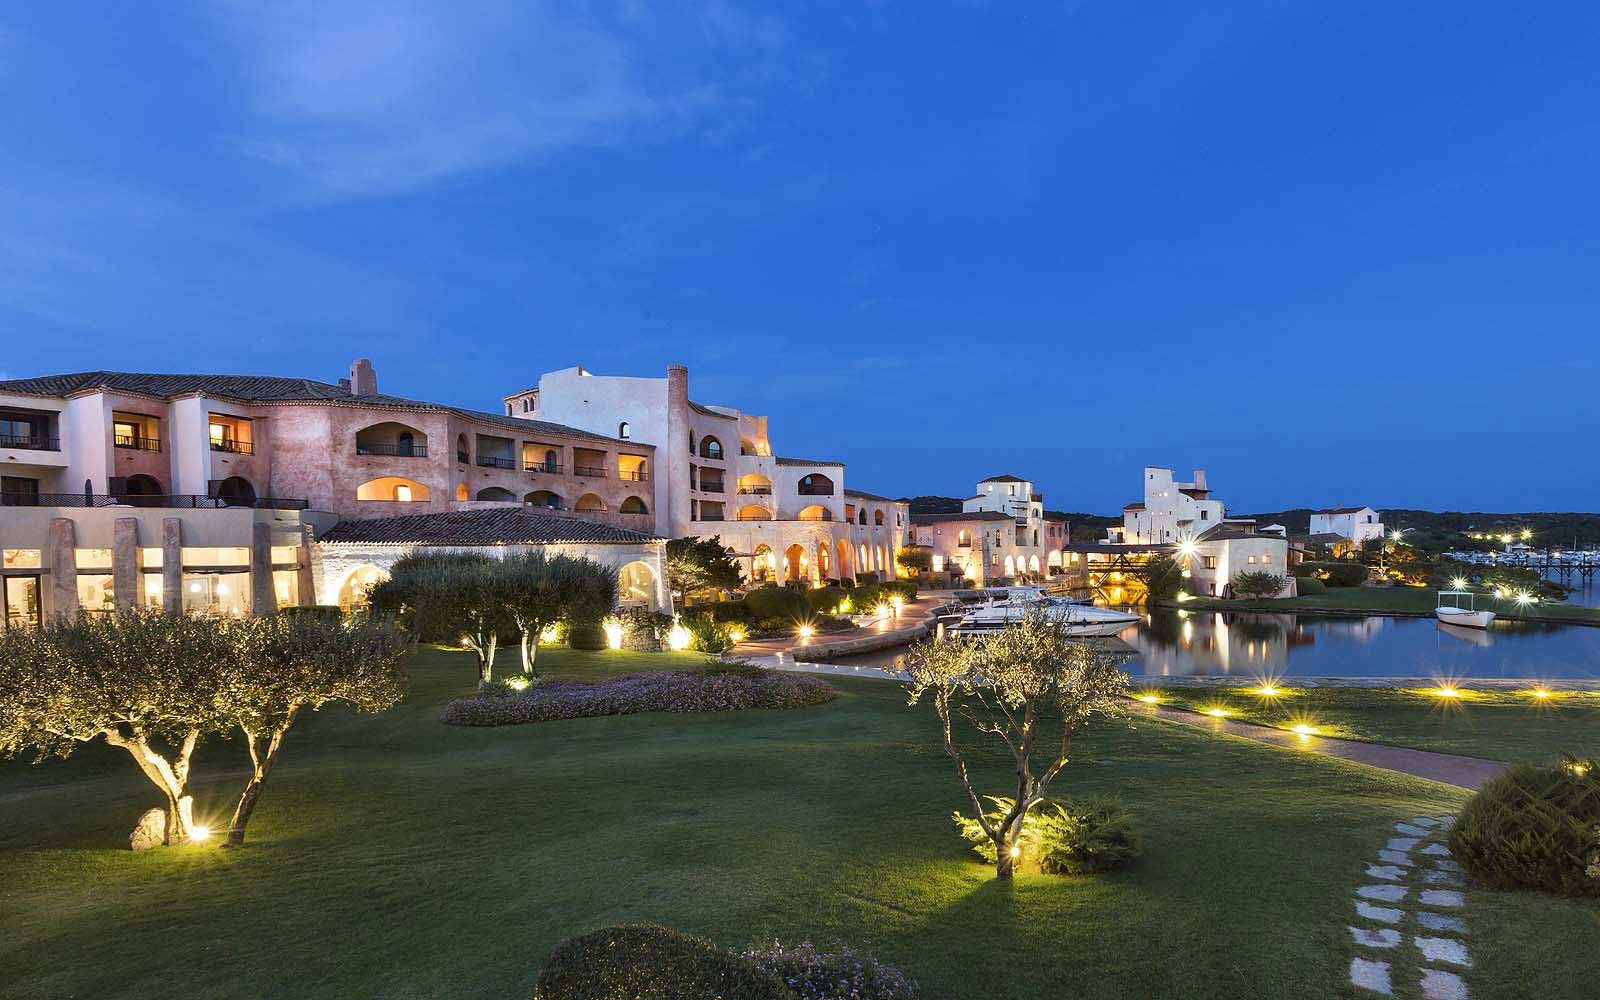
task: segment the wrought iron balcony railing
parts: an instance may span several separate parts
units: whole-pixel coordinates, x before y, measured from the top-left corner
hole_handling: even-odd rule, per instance
[[[227,438],[217,439],[213,438],[210,443],[212,451],[249,455],[254,455],[253,442]]]
[[[476,465],[480,467],[505,469],[514,470],[517,464],[511,459],[492,456],[479,455],[476,461]]]
[[[114,446],[118,448],[158,452],[162,451],[159,438],[143,436],[114,435]]]
[[[359,456],[402,457],[428,458],[428,446],[413,444],[408,445],[398,444],[365,444],[357,443],[355,453]]]
[[[58,438],[49,437],[38,435],[0,435],[0,447],[36,450],[60,451],[60,443]]]

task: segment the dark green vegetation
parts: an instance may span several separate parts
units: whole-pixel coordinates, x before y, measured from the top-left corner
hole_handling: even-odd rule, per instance
[[[762,969],[751,960],[718,948],[711,942],[666,928],[646,925],[603,928],[565,941],[554,950],[538,978],[533,1000],[615,1000],[622,997],[655,1000],[718,996],[743,1000],[795,1000],[795,995],[775,973]]]
[[[1228,600],[1195,597],[1181,605],[1187,610],[1255,611],[1270,612],[1293,611],[1335,611],[1355,613],[1432,615],[1437,603],[1437,592],[1432,588],[1398,586],[1390,588],[1332,587],[1321,593],[1285,599]],[[1478,607],[1493,610],[1504,619],[1600,625],[1600,609],[1553,603],[1541,603],[1518,607],[1513,601],[1486,601],[1480,596]]]
[[[614,923],[658,922],[736,949],[765,938],[856,946],[906,970],[928,998],[1346,998],[1352,891],[1396,820],[1459,809],[1466,796],[1444,786],[1153,721],[1093,727],[1074,744],[1074,761],[1056,793],[1070,798],[1116,793],[1135,811],[1145,854],[1128,869],[1086,879],[1023,873],[1004,886],[955,833],[948,816],[965,803],[930,712],[909,709],[898,684],[838,677],[839,699],[802,711],[608,717],[495,729],[450,728],[435,721],[446,700],[472,693],[478,680],[472,655],[425,650],[413,659],[407,702],[378,716],[327,708],[298,725],[241,852],[189,846],[135,854],[125,848],[136,814],[160,800],[115,752],[91,745],[65,763],[0,765],[0,998],[68,997],[527,998],[548,953],[563,939]],[[1472,894],[1473,996],[1579,1000],[1600,977],[1600,907],[1541,895],[1480,892]],[[248,770],[243,746],[208,741],[198,750],[197,812],[206,819],[225,814]],[[540,669],[554,677],[633,672],[672,662],[657,655],[543,650]],[[1008,781],[1002,756],[975,760],[986,785]]]
[[[1468,804],[1450,833],[1450,850],[1470,874],[1487,884],[1503,888],[1537,888],[1568,895],[1600,896],[1600,766],[1592,759],[1567,758],[1552,765],[1519,765],[1485,786]]]
[[[1158,691],[1164,705],[1200,711],[1222,707],[1234,718],[1288,729],[1299,722],[1315,726],[1318,734],[1507,761],[1551,762],[1562,752],[1582,753],[1600,751],[1600,692],[1552,692],[1548,698],[1534,697],[1529,690],[1505,691],[1461,690],[1457,698],[1445,698],[1424,689],[1364,688],[1283,688],[1278,696],[1260,695],[1252,688],[1172,688]]]
[[[1477,512],[1440,512],[1409,509],[1379,509],[1386,529],[1406,529],[1406,544],[1419,546],[1431,551],[1450,549],[1489,549],[1497,546],[1487,542],[1475,542],[1465,536],[1466,532],[1519,535],[1524,529],[1534,532],[1529,544],[1540,547],[1600,544],[1600,514],[1552,512],[1499,513]],[[1308,533],[1311,508],[1297,508],[1284,511],[1241,515],[1254,518],[1260,524],[1282,523],[1292,534]]]

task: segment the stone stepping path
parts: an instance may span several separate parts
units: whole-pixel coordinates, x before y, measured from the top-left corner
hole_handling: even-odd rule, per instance
[[[1394,834],[1365,871],[1367,882],[1354,889],[1355,922],[1348,927],[1358,951],[1350,964],[1349,982],[1359,990],[1377,996],[1421,997],[1425,1000],[1471,1000],[1463,973],[1473,966],[1467,940],[1465,877],[1459,864],[1451,859],[1445,841],[1454,816],[1422,816],[1394,825]]]

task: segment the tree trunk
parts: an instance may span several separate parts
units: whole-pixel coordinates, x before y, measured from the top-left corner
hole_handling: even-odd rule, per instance
[[[530,676],[536,676],[535,663],[537,652],[538,633],[531,631],[524,631],[521,636],[520,646],[522,669],[524,674]]]
[[[191,756],[201,734],[196,729],[187,734],[175,758],[170,761],[151,747],[145,736],[137,731],[124,733],[119,730],[109,730],[104,734],[107,744],[125,749],[150,781],[160,789],[167,802],[164,844],[170,846],[186,843],[192,839],[192,822],[186,790]]]
[[[1011,844],[1002,844],[999,848],[997,855],[996,870],[996,879],[1002,881],[1012,881],[1017,860],[1011,855]]]
[[[287,715],[282,725],[271,733],[270,737],[265,739],[247,730],[245,732],[253,765],[253,773],[242,792],[231,821],[224,848],[235,848],[243,846],[246,828],[278,754],[287,731],[292,726],[299,709],[297,705]]]

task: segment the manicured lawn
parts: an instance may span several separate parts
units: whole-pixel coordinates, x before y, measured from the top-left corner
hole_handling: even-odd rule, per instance
[[[1259,611],[1268,612],[1325,610],[1351,612],[1432,614],[1437,604],[1437,591],[1426,588],[1404,587],[1383,588],[1333,587],[1322,593],[1292,598],[1261,600],[1194,598],[1183,603],[1182,607],[1188,610]],[[1501,617],[1509,619],[1600,625],[1600,609],[1557,603],[1542,603],[1519,608],[1512,602],[1491,600],[1480,594],[1477,607],[1494,611]]]
[[[909,970],[929,998],[1347,998],[1352,894],[1396,819],[1456,809],[1465,797],[1449,787],[1149,720],[1100,728],[1078,745],[1065,788],[1074,793],[1117,791],[1136,810],[1147,853],[1131,870],[1088,880],[1024,874],[1012,888],[996,884],[956,838],[947,815],[962,802],[929,712],[908,709],[898,684],[839,678],[840,699],[815,709],[699,716],[641,715],[490,729],[449,728],[435,722],[442,702],[474,686],[469,657],[430,650],[416,656],[408,703],[379,717],[324,711],[293,733],[241,852],[199,847],[132,854],[126,832],[152,794],[122,755],[94,746],[67,763],[0,766],[0,997],[524,998],[547,951],[563,937],[614,921],[659,921],[736,946],[764,936],[858,944]],[[1587,998],[1600,975],[1600,907],[1535,896],[1472,893],[1473,996]],[[240,783],[242,748],[218,742],[197,755],[199,814],[220,816]],[[615,671],[625,656],[543,653],[545,668],[565,675]],[[979,775],[999,787],[1005,764],[997,757],[979,760]]]
[[[1155,691],[1165,705],[1200,711],[1221,706],[1237,719],[1285,728],[1304,722],[1315,726],[1320,734],[1512,762],[1553,760],[1562,752],[1600,756],[1600,691],[1555,691],[1546,700],[1533,697],[1528,691],[1485,691],[1462,689],[1457,698],[1440,698],[1429,689],[1364,688],[1284,688],[1280,697],[1259,696],[1252,687],[1205,689],[1179,687]]]

